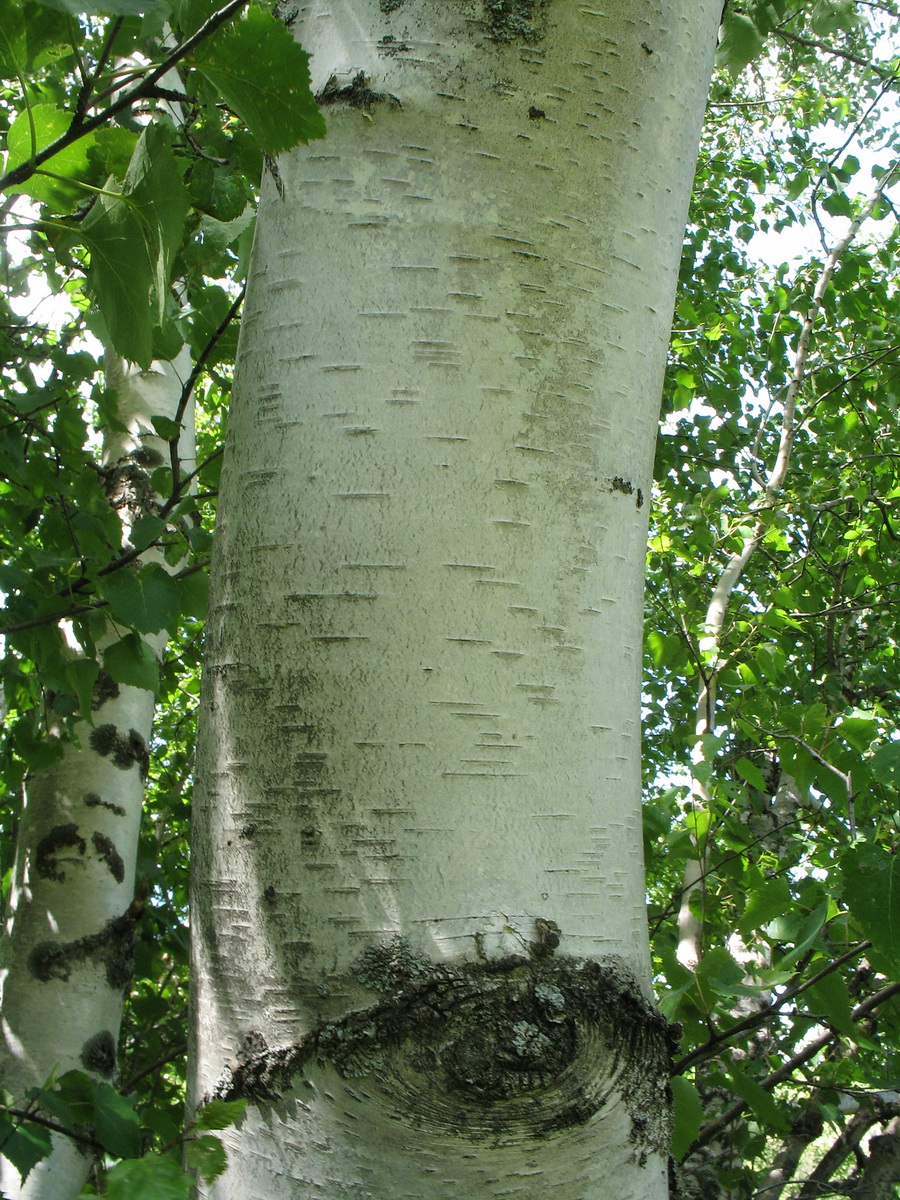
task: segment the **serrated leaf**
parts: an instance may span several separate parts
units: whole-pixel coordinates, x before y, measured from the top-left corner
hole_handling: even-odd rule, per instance
[[[871,757],[870,767],[871,773],[874,779],[881,783],[900,789],[900,742],[892,742],[878,748]]]
[[[704,1113],[699,1093],[693,1083],[683,1076],[674,1076],[669,1080],[674,1102],[673,1111],[673,1127],[671,1151],[676,1160],[681,1160],[695,1140],[699,1132]]]
[[[119,1163],[108,1172],[106,1182],[106,1200],[151,1200],[189,1200],[196,1181],[194,1177],[183,1172],[173,1158],[150,1154],[140,1158],[126,1160]]]
[[[109,604],[111,613],[116,620],[142,633],[153,633],[173,628],[180,610],[180,591],[177,581],[158,563],[149,563],[137,570],[126,568],[115,571],[98,579],[98,591]]]
[[[815,1013],[821,1013],[831,1026],[848,1037],[854,1037],[857,1033],[857,1027],[852,1018],[852,1006],[846,982],[837,972],[832,971],[806,990],[806,1008]]]
[[[59,1076],[54,1085],[54,1090],[67,1104],[75,1121],[88,1124],[93,1121],[96,1089],[97,1085],[93,1079],[81,1070],[70,1070]]]
[[[192,65],[217,88],[227,104],[244,122],[262,149],[274,156],[297,145],[325,135],[325,123],[311,92],[308,54],[300,47],[284,24],[262,8],[250,7],[243,17],[211,37]]]
[[[183,615],[203,619],[206,615],[208,606],[209,576],[205,571],[196,571],[181,578],[178,582],[181,594],[181,611]]]
[[[227,1166],[227,1154],[220,1140],[211,1133],[185,1141],[185,1153],[187,1165],[201,1176],[207,1185],[224,1172]]]
[[[169,441],[179,436],[182,430],[182,425],[173,419],[162,416],[152,416],[151,423],[156,432],[164,441]]]
[[[89,193],[78,185],[78,181],[87,181],[93,172],[88,152],[93,142],[93,135],[87,135],[56,153],[26,181],[6,189],[11,194],[22,193],[41,203],[45,203],[62,212],[69,212],[88,197]],[[68,131],[72,118],[70,114],[50,104],[33,105],[18,115],[10,127],[8,134],[8,157],[6,169],[10,170],[31,160],[34,154],[46,148]]]
[[[861,843],[845,851],[841,861],[844,897],[852,915],[878,951],[888,959],[896,973],[900,973],[900,859],[875,843]]]
[[[248,1103],[244,1098],[232,1101],[214,1100],[209,1102],[198,1110],[194,1123],[195,1128],[201,1130],[221,1130],[236,1124],[245,1111]]]
[[[739,932],[744,936],[755,930],[763,927],[777,917],[790,912],[793,901],[789,886],[785,879],[780,876],[765,880],[760,887],[749,894],[746,906],[739,923]]]
[[[124,201],[108,195],[102,195],[81,225],[82,237],[91,255],[88,281],[114,347],[123,357],[145,367],[151,363],[153,344],[153,295],[154,274],[142,228],[136,217]],[[114,188],[114,181],[107,183],[107,192]]]
[[[123,190],[137,207],[139,218],[142,222],[150,259],[154,269],[157,306],[156,323],[163,323],[173,261],[183,239],[185,220],[190,203],[172,152],[172,133],[163,123],[155,122],[149,125],[139,139],[127,171]]]
[[[771,1094],[762,1087],[733,1063],[728,1067],[733,1089],[749,1106],[755,1115],[765,1127],[779,1131],[787,1129],[788,1123],[786,1116],[780,1109]]]
[[[52,1147],[50,1130],[31,1122],[23,1122],[17,1126],[4,1114],[0,1114],[0,1145],[3,1155],[15,1168],[24,1180],[36,1164],[48,1156]]]
[[[155,653],[137,634],[132,633],[106,648],[103,655],[104,667],[113,677],[119,683],[158,693],[159,689],[159,666]]]
[[[122,185],[109,179],[105,191],[82,224],[82,236],[91,254],[89,281],[115,349],[125,358],[148,367],[154,352],[154,330],[167,324],[168,295],[173,261],[182,240],[189,201],[171,150],[172,133],[163,123],[155,122],[148,126],[138,139]]]
[[[752,787],[764,795],[769,795],[769,790],[766,781],[759,767],[746,757],[742,757],[736,762],[735,767],[740,777]]]
[[[697,969],[697,980],[703,990],[710,988],[722,995],[739,995],[746,989],[744,985],[744,971],[724,947],[714,947],[704,955]]]
[[[716,56],[716,65],[727,69],[732,76],[736,78],[748,63],[761,54],[764,45],[762,37],[750,17],[734,11],[729,7],[724,13],[721,27],[720,40]]]
[[[108,1083],[99,1083],[96,1088],[94,1125],[97,1137],[107,1151],[119,1159],[135,1158],[141,1154],[141,1132],[140,1121],[134,1110],[133,1104]]]
[[[21,5],[5,0],[0,6],[0,73],[5,78],[16,78],[24,71],[26,51],[24,14]]]
[[[163,535],[166,531],[166,522],[153,514],[145,514],[134,522],[129,532],[129,541],[132,547],[139,550],[144,549]]]

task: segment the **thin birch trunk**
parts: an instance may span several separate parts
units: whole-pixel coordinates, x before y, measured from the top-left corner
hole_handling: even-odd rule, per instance
[[[43,1085],[51,1074],[78,1068],[107,1081],[115,1080],[117,1042],[125,994],[132,975],[132,933],[141,908],[135,900],[135,872],[144,785],[149,760],[154,701],[152,692],[121,685],[102,669],[94,689],[92,723],[79,722],[55,764],[28,777],[24,787],[0,978],[0,1014],[3,1042],[0,1053],[3,1086],[19,1099],[28,1088]],[[150,471],[164,462],[167,448],[152,428],[151,416],[175,417],[190,364],[186,350],[174,363],[156,364],[146,373],[112,360],[107,380],[116,393],[118,418],[126,429],[106,436],[102,459],[110,496],[122,519],[124,545],[133,521],[152,509],[156,500],[149,487]],[[67,1200],[79,1193],[92,1161],[70,1138],[54,1135],[53,1150],[22,1183],[14,1166],[0,1158],[0,1187],[11,1200]],[[188,414],[180,446],[182,463],[188,472],[193,464],[193,418]],[[164,632],[144,638],[160,657],[168,636]],[[160,551],[147,550],[141,560],[165,562]],[[111,631],[106,642],[116,642],[122,632]]]

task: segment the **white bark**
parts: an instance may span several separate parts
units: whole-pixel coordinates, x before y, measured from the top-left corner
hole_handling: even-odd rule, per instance
[[[194,823],[194,1095],[249,1093],[257,1102],[230,1139],[230,1170],[206,1193],[219,1198],[539,1196],[554,1200],[666,1195],[663,1034],[640,992],[649,993],[640,829],[639,689],[642,576],[655,430],[680,248],[720,7],[719,0],[619,0],[601,5],[523,0],[337,0],[301,6],[296,28],[328,101],[328,140],[280,163],[285,200],[266,187],[248,293],[220,507]],[[278,1101],[260,1098],[282,1067]]]
[[[132,933],[140,906],[132,906],[144,782],[148,760],[154,702],[152,692],[118,684],[102,671],[94,690],[93,722],[75,725],[77,743],[67,742],[55,764],[28,777],[24,791],[0,976],[0,1065],[3,1086],[20,1100],[27,1088],[43,1085],[51,1074],[84,1069],[97,1078],[113,1080],[124,994],[132,974]],[[103,460],[116,486],[113,497],[123,522],[123,544],[127,544],[129,525],[150,502],[149,473],[168,449],[151,428],[151,416],[174,417],[190,364],[186,351],[175,363],[157,364],[145,373],[114,362],[108,378],[117,395],[117,412],[126,429],[106,437]],[[0,1157],[0,1187],[11,1200],[66,1200],[79,1192],[91,1162],[68,1137],[54,1137],[54,1149],[22,1183],[14,1166]],[[193,429],[188,428],[179,446],[186,471],[192,468]],[[165,632],[145,637],[159,655],[167,642]],[[164,561],[161,554],[149,549],[141,559]],[[106,641],[116,641],[122,633],[113,631]]]

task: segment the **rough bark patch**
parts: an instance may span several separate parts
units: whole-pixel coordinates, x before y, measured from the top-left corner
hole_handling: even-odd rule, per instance
[[[399,1118],[413,1126],[453,1131],[475,1142],[528,1140],[588,1122],[616,1093],[630,1112],[635,1153],[642,1162],[649,1152],[668,1153],[670,1132],[667,1092],[670,1051],[667,1023],[643,995],[628,968],[616,958],[601,962],[553,955],[558,932],[553,922],[530,946],[528,955],[471,963],[433,965],[401,939],[367,950],[355,966],[358,980],[386,994],[380,1002],[324,1023],[296,1045],[254,1052],[225,1073],[214,1094],[219,1097],[275,1101],[314,1062],[331,1063],[344,1077],[373,1079]]]
[[[92,837],[92,843],[98,855],[107,866],[117,883],[123,883],[125,875],[125,864],[115,845],[110,838],[99,832],[93,832]]]
[[[91,710],[96,711],[108,702],[118,697],[120,693],[119,685],[109,672],[101,668],[93,687]]]
[[[68,861],[74,861],[75,857],[82,859],[86,851],[86,843],[79,833],[77,825],[72,822],[55,826],[38,844],[35,853],[35,866],[37,874],[42,878],[63,883],[67,877],[62,865]]]
[[[114,766],[122,770],[129,770],[133,765],[138,764],[141,779],[146,780],[149,767],[149,755],[145,740],[137,730],[130,729],[127,734],[119,734],[114,724],[104,724],[94,729],[91,734],[89,740],[92,749],[102,757],[111,757]]]
[[[542,11],[546,6],[546,0],[484,0],[484,9],[492,40],[500,42],[522,41],[535,42],[543,37]]]
[[[316,97],[317,104],[321,107],[337,103],[341,103],[367,111],[381,103],[388,103],[391,107],[401,108],[400,100],[388,93],[378,92],[372,89],[369,81],[363,72],[358,72],[349,84],[342,86],[336,76],[332,75]]]
[[[107,1030],[101,1030],[87,1039],[83,1044],[79,1059],[86,1069],[105,1076],[112,1076],[116,1065],[116,1048],[114,1039],[111,1032]]]
[[[54,980],[68,981],[75,966],[86,961],[104,964],[108,986],[117,990],[127,987],[133,973],[133,929],[143,911],[144,901],[140,896],[134,900],[124,914],[111,920],[99,931],[69,942],[44,941],[35,946],[28,956],[28,969],[33,976],[42,982]]]
[[[97,793],[89,792],[82,798],[86,807],[101,807],[105,808],[118,816],[125,816],[126,812],[125,808],[118,804],[103,800]]]

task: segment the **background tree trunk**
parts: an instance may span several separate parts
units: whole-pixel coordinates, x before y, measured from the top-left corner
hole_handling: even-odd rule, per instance
[[[641,862],[639,701],[642,580],[653,449],[678,262],[720,7],[719,0],[619,0],[600,9],[563,0],[340,0],[302,7],[296,21],[330,125],[327,142],[279,163],[281,198],[268,180],[259,219],[219,511],[194,825],[194,1097],[246,1095],[255,1103],[229,1140],[230,1169],[207,1193],[216,1197],[487,1197],[518,1190],[555,1199],[666,1196],[665,1028],[651,1007]]]
[[[3,1085],[19,1103],[28,1088],[43,1086],[50,1076],[78,1068],[107,1081],[115,1078],[118,1036],[126,990],[131,980],[133,930],[142,908],[135,900],[135,868],[154,707],[153,692],[119,684],[102,668],[93,687],[92,723],[77,721],[74,741],[65,743],[58,761],[26,779],[7,916],[0,998],[3,1038],[0,1060]],[[174,363],[158,363],[144,372],[111,358],[107,382],[115,391],[121,430],[106,435],[101,463],[111,503],[121,515],[124,547],[134,521],[152,511],[157,499],[149,488],[152,469],[164,462],[168,447],[153,430],[151,416],[174,418],[191,365],[186,351]],[[0,1157],[0,1186],[7,1196],[28,1200],[65,1200],[79,1193],[92,1161],[70,1138],[54,1136],[54,1151],[34,1168],[23,1185],[16,1167]],[[186,471],[193,467],[193,416],[180,442]],[[161,656],[168,635],[164,632],[144,638]],[[140,559],[166,564],[161,552],[150,549]],[[117,641],[122,634],[113,630],[98,647]],[[73,659],[82,652],[72,637]]]

